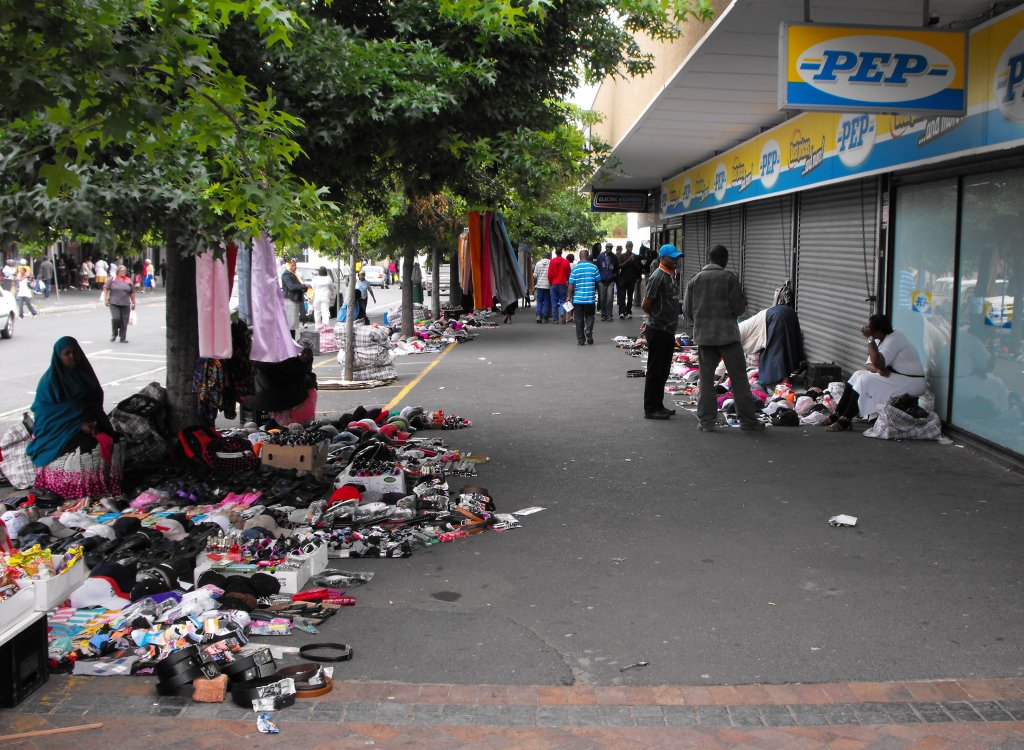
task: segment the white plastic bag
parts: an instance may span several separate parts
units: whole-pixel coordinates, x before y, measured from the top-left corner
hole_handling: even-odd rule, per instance
[[[138,322],[138,318],[136,309],[132,308],[130,312],[128,324],[131,325],[136,325]]]

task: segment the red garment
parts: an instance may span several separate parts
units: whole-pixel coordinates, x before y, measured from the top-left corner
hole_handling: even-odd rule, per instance
[[[564,285],[568,283],[571,267],[569,262],[566,258],[559,256],[554,256],[551,260],[548,267],[548,279],[550,284]]]

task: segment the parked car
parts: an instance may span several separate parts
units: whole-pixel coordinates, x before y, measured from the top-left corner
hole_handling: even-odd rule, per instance
[[[439,291],[441,295],[446,295],[450,293],[451,272],[451,268],[450,264],[443,264],[439,266]],[[424,272],[424,292],[429,294],[432,290],[432,272]]]
[[[361,270],[365,275],[367,283],[371,286],[383,287],[387,286],[384,268],[380,266],[363,266]]]
[[[7,339],[13,337],[15,323],[16,309],[17,306],[15,296],[6,290],[0,290],[0,323],[3,327],[0,330],[0,338]]]

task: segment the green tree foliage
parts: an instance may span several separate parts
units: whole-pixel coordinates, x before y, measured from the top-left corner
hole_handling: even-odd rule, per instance
[[[549,201],[542,202],[530,201],[521,206],[513,205],[505,214],[510,235],[527,244],[533,250],[538,248],[549,252],[557,248],[571,249],[592,244],[605,236],[598,224],[599,214],[591,213],[589,196],[572,189],[556,192]]]

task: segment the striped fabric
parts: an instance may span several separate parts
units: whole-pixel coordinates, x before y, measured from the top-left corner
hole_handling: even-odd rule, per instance
[[[597,266],[588,261],[580,261],[573,269],[569,277],[568,283],[574,286],[574,292],[572,300],[572,304],[595,304],[597,286],[600,276]]]

